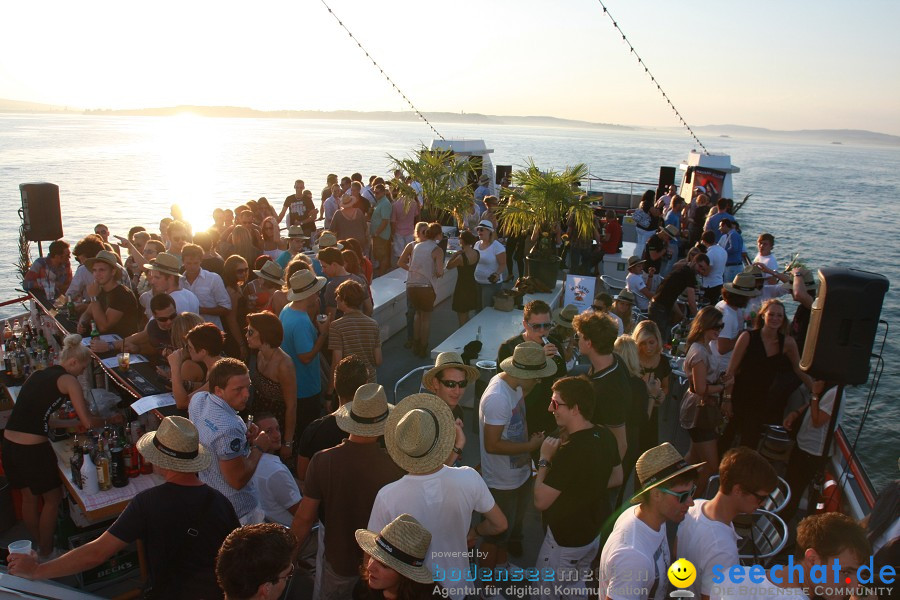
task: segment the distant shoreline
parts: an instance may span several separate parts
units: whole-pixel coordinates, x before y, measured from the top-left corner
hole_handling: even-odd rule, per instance
[[[389,122],[415,122],[421,120],[414,112],[366,111],[340,110],[336,111],[284,110],[264,111],[243,107],[185,105],[168,107],[129,109],[89,109],[85,110],[0,99],[0,114],[25,114],[169,117],[188,113],[199,116],[217,118],[242,118],[380,121]],[[801,141],[839,146],[856,144],[889,147],[900,147],[900,136],[864,130],[838,129],[804,130],[778,130],[729,124],[694,126],[694,130],[699,133],[726,138],[760,138]],[[572,128],[616,131],[681,130],[677,127],[634,126],[559,118],[548,116],[505,116],[470,113],[425,112],[430,122],[478,125],[493,125]]]

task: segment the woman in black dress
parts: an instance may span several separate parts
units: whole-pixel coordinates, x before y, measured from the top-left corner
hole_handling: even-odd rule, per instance
[[[469,320],[471,311],[478,309],[478,288],[474,278],[474,272],[480,257],[474,246],[478,239],[474,234],[468,231],[462,231],[459,236],[461,251],[451,258],[447,265],[448,269],[457,269],[457,278],[452,301],[452,309],[457,313],[460,327]]]
[[[646,384],[650,402],[649,427],[642,432],[645,436],[641,441],[641,448],[650,448],[658,445],[659,408],[668,396],[670,384],[671,367],[668,359],[662,353],[662,342],[658,327],[654,322],[648,319],[640,322],[636,325],[632,334],[638,346],[638,355],[641,367],[641,375]]]

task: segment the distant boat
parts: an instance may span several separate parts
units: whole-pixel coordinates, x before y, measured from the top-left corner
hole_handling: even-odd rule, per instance
[[[832,141],[831,144],[836,145],[842,145],[842,142],[838,141]]]

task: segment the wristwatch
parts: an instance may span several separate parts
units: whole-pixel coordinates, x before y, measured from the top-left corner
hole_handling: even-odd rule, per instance
[[[544,467],[548,468],[551,466],[551,462],[543,458],[541,458],[537,463],[537,467],[540,468]]]

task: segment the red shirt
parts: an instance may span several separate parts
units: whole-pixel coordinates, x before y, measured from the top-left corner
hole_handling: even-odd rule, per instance
[[[619,248],[622,238],[622,228],[620,223],[616,220],[606,221],[605,230],[609,237],[608,240],[602,243],[601,247],[604,254],[615,254],[619,252]]]

